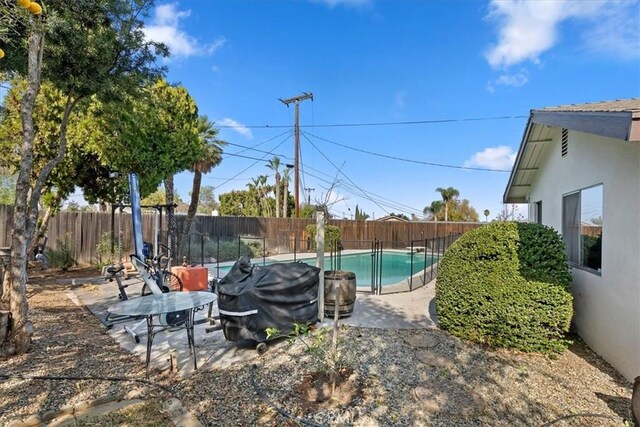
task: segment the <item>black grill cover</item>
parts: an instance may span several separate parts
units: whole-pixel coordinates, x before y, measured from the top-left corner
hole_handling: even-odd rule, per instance
[[[225,338],[231,341],[249,339],[261,342],[266,340],[266,328],[275,327],[283,334],[289,334],[293,329],[293,323],[317,322],[318,309],[317,299],[320,269],[300,262],[286,263],[278,263],[266,266],[252,266],[248,257],[244,257],[237,261],[229,272],[218,284],[218,305]]]

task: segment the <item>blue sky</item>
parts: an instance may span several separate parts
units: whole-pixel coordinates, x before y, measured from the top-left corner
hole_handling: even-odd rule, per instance
[[[159,3],[147,23],[147,37],[167,43],[173,55],[168,61],[168,81],[183,84],[196,100],[200,111],[221,126],[221,138],[232,143],[226,153],[266,159],[258,161],[225,154],[222,164],[204,177],[203,184],[216,186],[215,195],[246,187],[251,178],[271,172],[264,166],[271,152],[282,156],[283,163],[293,163],[293,139],[290,128],[250,127],[293,125],[293,110],[277,100],[312,91],[315,100],[300,105],[302,176],[301,187],[312,188],[311,201],[331,200],[333,214],[349,217],[356,205],[377,218],[390,212],[416,214],[440,196],[434,188],[454,186],[480,212],[489,208],[492,219],[499,210],[508,172],[466,170],[393,160],[342,147],[334,143],[393,157],[443,165],[509,170],[518,147],[530,108],[640,96],[640,1],[520,1],[284,0],[278,1],[200,0]],[[322,127],[317,125],[443,120],[451,122],[408,125]],[[176,177],[177,190],[186,201],[191,183],[191,174],[183,173]],[[337,177],[336,188],[328,195],[328,189]],[[467,119],[510,117],[488,120]]]

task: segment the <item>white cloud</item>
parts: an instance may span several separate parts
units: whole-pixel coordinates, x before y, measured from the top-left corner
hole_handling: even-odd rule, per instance
[[[203,45],[194,37],[190,36],[186,31],[180,29],[180,20],[191,16],[191,10],[179,11],[177,3],[170,3],[155,7],[154,15],[151,23],[144,28],[145,36],[150,40],[163,43],[168,46],[171,55],[186,57],[205,54],[211,54],[222,47],[226,43],[226,39],[221,37],[217,39],[212,43]]]
[[[621,2],[614,7],[603,8],[598,15],[597,19],[593,19],[593,26],[585,30],[582,35],[582,39],[585,45],[587,50],[617,56],[623,59],[637,59],[640,55],[640,37],[638,37],[639,26],[638,21],[640,13],[640,1],[628,1]]]
[[[611,0],[566,1],[491,0],[488,19],[496,22],[498,29],[498,42],[486,52],[485,57],[493,68],[507,67],[527,61],[539,64],[541,54],[550,49],[558,42],[560,23],[570,19],[586,21],[587,25],[583,25],[583,33],[587,35],[587,41],[600,50],[612,53],[621,50],[628,53],[635,49],[637,55],[639,42],[637,35],[638,0],[627,1]],[[603,15],[609,18],[603,22]]]
[[[342,5],[349,7],[356,7],[367,6],[372,4],[373,0],[311,0],[315,3],[320,3],[325,5],[329,7],[329,8],[333,8],[337,6]]]
[[[501,75],[493,81],[488,83],[487,89],[490,93],[494,93],[496,86],[510,86],[518,88],[524,86],[528,81],[528,72],[524,68],[519,71],[514,73],[506,73]]]
[[[482,151],[475,153],[471,158],[464,163],[464,166],[469,167],[480,167],[499,170],[505,170],[509,169],[513,166],[516,156],[516,155],[510,147],[506,146],[499,146],[495,147],[490,147],[486,148]]]
[[[215,123],[221,126],[229,127],[242,135],[248,139],[253,139],[253,135],[251,130],[242,124],[231,118],[224,118],[215,122]]]

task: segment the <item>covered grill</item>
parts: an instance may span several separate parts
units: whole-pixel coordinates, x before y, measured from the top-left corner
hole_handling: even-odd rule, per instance
[[[231,270],[218,284],[218,304],[223,331],[226,339],[232,341],[247,339],[254,340],[260,343],[266,341],[266,328],[276,328],[283,334],[289,334],[293,329],[293,323],[317,322],[318,316],[318,303],[317,299],[320,269],[300,262],[278,263],[266,266],[252,266],[248,257],[245,256],[235,263]]]

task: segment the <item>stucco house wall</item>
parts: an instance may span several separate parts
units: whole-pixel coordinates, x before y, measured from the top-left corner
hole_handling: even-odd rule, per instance
[[[572,266],[574,305],[575,312],[574,324],[577,331],[589,346],[608,361],[630,381],[640,374],[640,144],[577,131],[569,130],[568,155],[561,157],[561,128],[554,128],[553,137],[541,160],[540,167],[530,188],[529,199],[530,218],[534,218],[535,202],[542,201],[542,223],[562,232],[562,217],[563,195],[599,184],[603,185],[602,264],[600,273]]]

